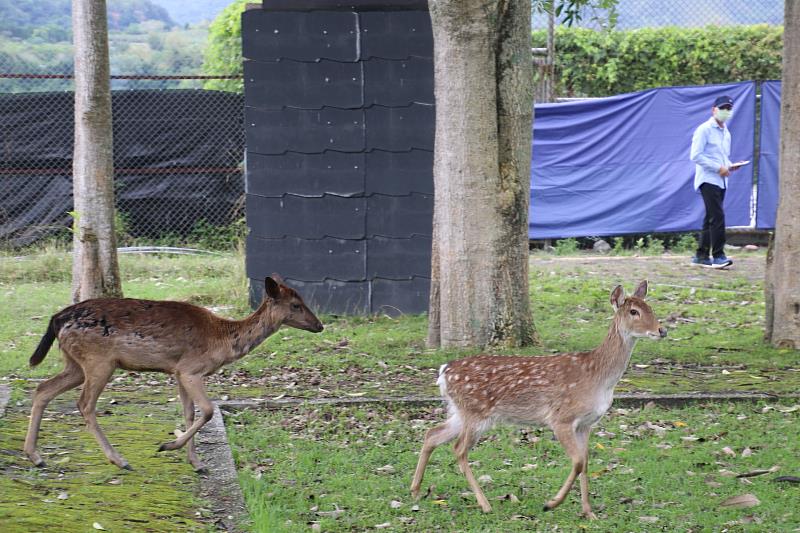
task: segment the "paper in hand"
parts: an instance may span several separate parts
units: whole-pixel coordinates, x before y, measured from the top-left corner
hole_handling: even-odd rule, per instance
[[[728,168],[731,169],[736,169],[742,166],[749,164],[750,162],[749,160],[745,160],[743,161],[739,161],[731,164]]]

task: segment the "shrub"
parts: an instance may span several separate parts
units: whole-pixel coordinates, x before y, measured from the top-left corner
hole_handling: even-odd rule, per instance
[[[621,31],[598,31],[580,28],[558,27],[556,33],[556,93],[565,96],[605,96],[642,90],[661,86],[700,85],[750,80],[781,79],[783,26],[760,25],[693,28],[664,27]],[[543,47],[546,42],[546,31],[534,31],[532,35],[533,47]]]

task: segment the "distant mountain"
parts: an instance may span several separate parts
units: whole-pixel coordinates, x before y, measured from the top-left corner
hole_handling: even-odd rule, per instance
[[[180,0],[151,0],[156,4],[164,8],[168,12],[170,17],[179,24],[192,24],[203,21],[211,21],[226,7],[232,3],[232,0],[196,0],[192,1]]]
[[[0,0],[0,35],[23,40],[32,38],[40,42],[58,42],[70,40],[71,30],[71,0]],[[166,9],[148,0],[109,0],[107,5],[109,30],[124,30],[133,25],[149,21],[161,21],[166,28],[175,26]]]

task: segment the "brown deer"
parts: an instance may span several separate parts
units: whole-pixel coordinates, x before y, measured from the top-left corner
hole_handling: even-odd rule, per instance
[[[663,338],[667,334],[644,299],[647,291],[647,282],[642,280],[632,297],[626,297],[620,285],[612,291],[610,298],[615,314],[605,341],[593,351],[535,357],[491,356],[484,355],[466,358],[445,364],[440,369],[437,383],[448,406],[449,415],[446,422],[427,431],[411,487],[412,496],[418,497],[425,469],[431,454],[436,447],[457,438],[454,450],[460,468],[484,512],[491,512],[491,507],[474,476],[468,462],[468,452],[484,432],[497,423],[538,424],[550,427],[572,461],[572,469],[565,482],[554,498],[546,503],[544,509],[552,510],[563,502],[578,475],[580,479],[582,510],[585,517],[596,519],[589,502],[587,469],[588,463],[588,443],[590,431],[611,406],[614,389],[627,367],[636,341],[638,337]]]
[[[78,406],[90,432],[94,435],[108,459],[120,468],[131,469],[128,463],[111,445],[97,423],[95,411],[97,399],[117,368],[136,371],[154,371],[173,374],[177,380],[187,431],[175,440],[161,445],[158,451],[178,449],[188,443],[188,460],[197,471],[204,469],[194,448],[193,435],[213,417],[213,406],[206,394],[203,378],[223,366],[241,358],[284,325],[316,333],[323,331],[323,325],[294,290],[284,285],[278,275],[265,278],[265,296],[255,313],[240,321],[224,319],[203,308],[182,302],[129,299],[91,299],[68,307],[52,316],[46,331],[30,360],[31,367],[42,362],[56,337],[65,360],[65,369],[59,374],[41,383],[33,395],[32,410],[24,451],[36,466],[45,466],[35,447],[44,409],[55,396],[83,384]],[[194,405],[199,407],[202,416],[195,421]]]

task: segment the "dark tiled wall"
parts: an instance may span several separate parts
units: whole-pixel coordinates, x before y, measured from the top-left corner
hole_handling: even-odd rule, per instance
[[[328,0],[304,0],[296,10],[275,11],[274,6],[244,12],[242,26],[245,86],[247,221],[250,232],[247,242],[247,266],[253,305],[261,299],[264,277],[278,271],[317,311],[340,314],[386,312],[420,313],[428,310],[433,200],[433,149],[435,114],[433,90],[432,39],[429,15],[422,2],[399,0],[397,4],[359,1],[353,9]]]

